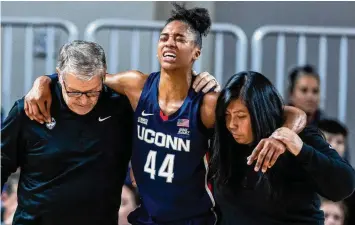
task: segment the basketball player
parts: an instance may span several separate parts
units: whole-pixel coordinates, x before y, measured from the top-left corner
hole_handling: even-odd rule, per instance
[[[147,75],[137,71],[130,71],[106,76],[105,83],[119,93],[127,95],[135,112],[135,121],[132,157],[132,167],[142,200],[142,206],[130,214],[130,223],[135,224],[213,224],[217,221],[213,213],[214,201],[206,182],[208,141],[215,121],[215,115],[214,111],[218,94],[213,92],[206,94],[194,91],[193,87],[203,86],[192,74],[193,63],[197,60],[201,53],[202,43],[202,35],[206,36],[211,25],[211,21],[207,10],[203,8],[188,9],[175,4],[175,9],[162,31],[158,45],[158,57],[161,66],[160,71]],[[49,114],[43,102],[50,102],[50,96],[46,90],[50,79],[41,77],[36,83],[26,99],[27,105],[26,113],[32,118],[38,115],[40,110],[47,118]],[[306,115],[301,111],[289,106],[286,124],[297,131],[305,124]],[[270,143],[269,151],[277,151]]]

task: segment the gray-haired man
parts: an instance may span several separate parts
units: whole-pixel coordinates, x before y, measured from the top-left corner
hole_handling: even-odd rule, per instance
[[[117,94],[102,84],[103,77],[106,73],[106,59],[102,47],[95,43],[82,41],[75,41],[65,45],[61,48],[57,66],[59,81],[52,84],[51,91],[53,97],[51,110],[52,122],[43,124],[32,121],[25,115],[23,99],[16,101],[3,125],[1,132],[2,139],[1,148],[1,183],[2,187],[10,174],[21,168],[21,175],[18,188],[18,207],[14,217],[13,224],[36,224],[47,225],[80,224],[91,225],[98,224],[117,225],[121,194],[121,190],[127,171],[127,167],[131,154],[131,144],[132,110],[126,97]]]

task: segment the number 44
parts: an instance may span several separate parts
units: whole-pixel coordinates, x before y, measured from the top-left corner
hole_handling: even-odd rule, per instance
[[[159,167],[158,176],[161,177],[165,177],[167,183],[172,183],[172,182],[174,175],[173,169],[174,167],[174,161],[175,155],[171,154],[167,154],[160,168]],[[156,158],[157,152],[155,151],[150,150],[148,154],[146,162],[144,167],[144,171],[150,174],[150,178],[154,180],[155,179],[156,171]]]

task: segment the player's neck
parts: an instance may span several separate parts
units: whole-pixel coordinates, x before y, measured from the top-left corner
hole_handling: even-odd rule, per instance
[[[167,71],[161,70],[159,88],[159,99],[162,100],[166,101],[173,100],[184,100],[186,97],[188,93],[189,87],[191,86],[191,82],[192,78],[191,70],[185,71]]]

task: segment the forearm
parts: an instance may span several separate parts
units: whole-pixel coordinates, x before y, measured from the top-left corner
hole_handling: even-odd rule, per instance
[[[123,83],[124,79],[122,79],[122,73],[117,73],[119,74],[106,74],[104,80],[104,84],[108,86],[110,88],[116,92],[121,94],[125,94],[124,91],[124,87]]]
[[[305,113],[301,110],[297,108],[290,106],[285,106],[284,109],[285,122],[284,122],[283,126],[288,128],[292,130],[296,133],[298,134],[299,133],[303,130],[306,125],[307,121],[307,117]]]

